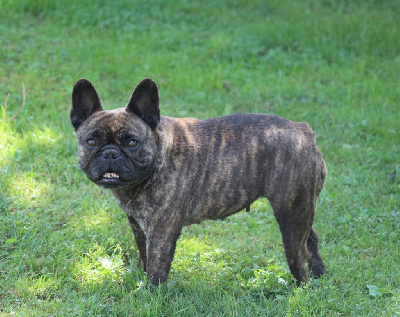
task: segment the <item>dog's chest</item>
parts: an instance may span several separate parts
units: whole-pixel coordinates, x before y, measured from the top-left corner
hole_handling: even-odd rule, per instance
[[[148,226],[149,226],[149,221],[151,216],[154,212],[154,208],[149,205],[144,203],[143,197],[135,197],[136,195],[129,196],[124,193],[118,192],[120,193],[113,192],[117,203],[120,208],[125,212],[127,216],[132,216],[146,235]]]

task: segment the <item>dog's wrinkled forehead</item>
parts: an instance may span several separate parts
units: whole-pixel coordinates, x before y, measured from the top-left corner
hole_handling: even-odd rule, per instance
[[[101,111],[94,114],[87,120],[87,124],[84,125],[81,134],[85,135],[94,133],[104,137],[123,138],[126,134],[137,135],[141,135],[146,134],[146,124],[140,119],[138,117],[127,112],[123,109],[117,109],[115,110],[105,111]]]

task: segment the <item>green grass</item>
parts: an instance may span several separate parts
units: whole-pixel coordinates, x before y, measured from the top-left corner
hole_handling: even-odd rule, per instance
[[[2,0],[0,4],[0,248],[0,316],[379,316],[400,316],[400,51],[400,6],[397,0],[341,1],[328,0],[284,1],[184,1],[132,1]],[[211,221],[185,228],[179,242],[168,285],[149,292],[142,288],[146,275],[135,266],[138,254],[127,220],[109,193],[90,183],[77,166],[75,134],[69,120],[70,96],[73,84],[79,77],[87,77],[94,83],[106,108],[111,109],[125,105],[135,85],[144,77],[152,77],[160,86],[162,115],[203,118],[239,112],[259,112],[274,113],[296,121],[308,121],[314,129],[328,166],[329,176],[320,198],[315,224],[320,236],[320,249],[330,275],[301,288],[292,287],[278,228],[266,200],[255,202],[250,213],[239,213],[223,221]],[[22,83],[26,89],[26,105],[16,119],[10,120],[22,103]]]

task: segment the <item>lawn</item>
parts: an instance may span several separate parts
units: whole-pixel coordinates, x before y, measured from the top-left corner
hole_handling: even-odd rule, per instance
[[[0,5],[0,215],[0,316],[400,316],[400,3],[396,0],[337,1],[333,0],[277,1],[240,0],[202,1],[170,0],[129,1],[1,0]],[[77,164],[77,142],[69,117],[71,93],[74,82],[81,77],[89,78],[97,88],[106,109],[125,106],[134,87],[144,77],[152,77],[159,84],[162,115],[203,118],[242,112],[273,113],[297,121],[307,121],[314,129],[329,170],[326,186],[320,195],[315,224],[320,236],[320,251],[330,274],[301,288],[294,287],[284,256],[279,230],[267,200],[259,200],[252,205],[249,213],[241,212],[223,221],[208,221],[185,228],[179,240],[168,284],[151,291],[144,289],[145,274],[136,267],[138,252],[126,216],[117,206],[110,192],[98,188],[87,179]]]

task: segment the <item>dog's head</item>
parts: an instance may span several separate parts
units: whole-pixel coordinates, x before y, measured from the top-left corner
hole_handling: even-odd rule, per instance
[[[109,111],[103,110],[99,97],[93,85],[86,79],[80,79],[75,83],[72,94],[71,122],[76,131],[78,139],[78,158],[80,166],[90,180],[100,186],[108,188],[117,188],[129,185],[139,185],[149,177],[154,169],[157,157],[157,141],[154,133],[160,120],[158,85],[152,80],[148,78],[140,82],[134,91],[126,107]]]

